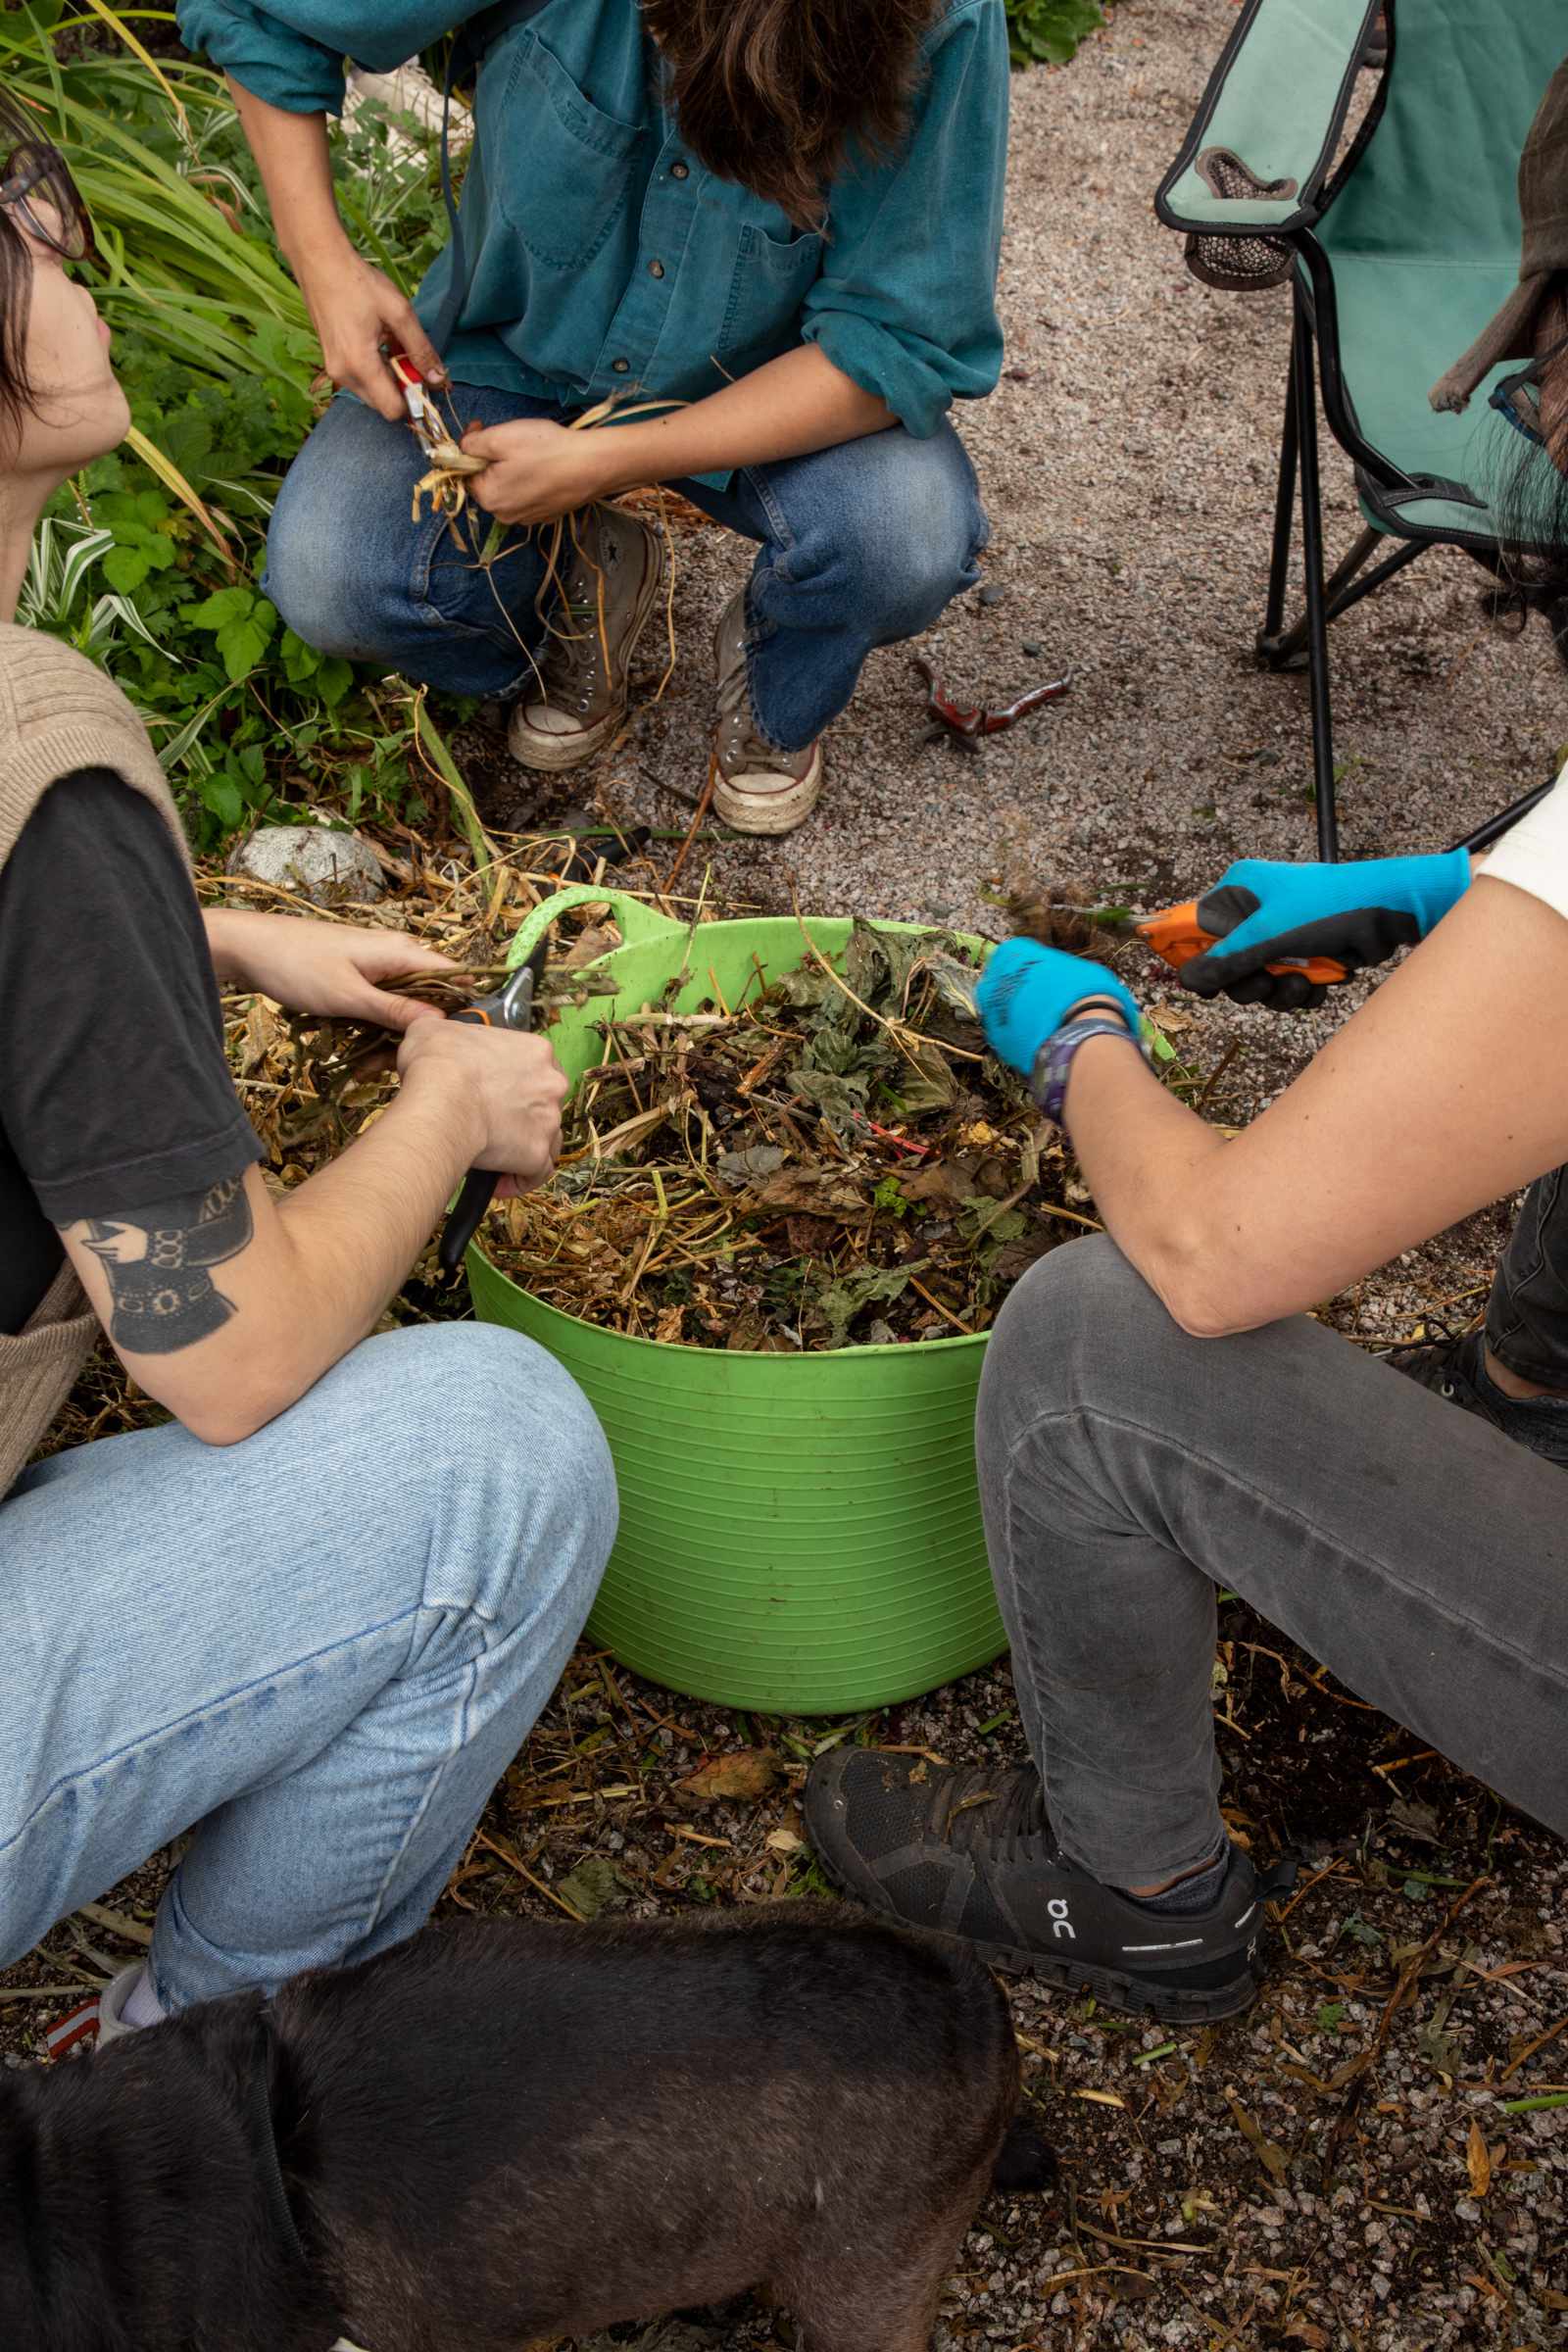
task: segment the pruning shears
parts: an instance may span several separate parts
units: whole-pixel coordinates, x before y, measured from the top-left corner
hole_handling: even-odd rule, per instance
[[[543,974],[549,944],[548,933],[501,991],[475,1001],[451,1018],[459,1022],[528,1033],[533,1027],[536,989]],[[466,1251],[491,1204],[500,1173],[474,1167],[469,1171],[447,1220],[438,1250],[439,1264],[448,1285],[457,1282]]]
[[[1138,937],[1175,972],[1219,943],[1220,936],[1206,931],[1200,922],[1198,902],[1190,902],[1143,915],[1120,907],[1084,909],[1084,919],[1108,932]],[[1266,966],[1271,975],[1301,973],[1313,985],[1332,985],[1348,978],[1348,968],[1337,960],[1322,956],[1281,959]]]
[[[423,376],[405,352],[389,349],[384,355],[402,394],[410,424],[426,459],[434,461],[438,444],[447,439],[445,427],[427,393]]]

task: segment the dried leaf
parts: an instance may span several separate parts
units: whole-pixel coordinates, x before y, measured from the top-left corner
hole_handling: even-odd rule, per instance
[[[1435,1845],[1440,1842],[1439,1823],[1435,1809],[1430,1805],[1396,1796],[1389,1807],[1389,1820],[1411,1838]]]
[[[1486,2197],[1492,2184],[1493,2173],[1493,2159],[1479,2122],[1472,2120],[1469,2131],[1467,2146],[1467,2167],[1472,2193],[1478,2199]]]
[[[1226,2089],[1226,2098],[1236,2124],[1247,2138],[1271,2178],[1284,2181],[1290,2169],[1290,2157],[1286,2151],[1268,2138],[1254,2118],[1243,2107],[1233,2091]]]
[[[836,1212],[854,1214],[863,1211],[868,1204],[858,1184],[841,1171],[816,1165],[794,1165],[782,1168],[754,1190],[749,1199],[755,1207],[828,1217]]]
[[[1286,2324],[1282,2331],[1287,2340],[1306,2346],[1309,2352],[1327,2352],[1332,2340],[1327,2330],[1301,2315],[1295,2315]]]
[[[557,1882],[557,1892],[586,1920],[625,1906],[636,1888],[615,1864],[604,1856],[590,1854],[585,1856],[568,1875]]]
[[[756,1802],[766,1796],[783,1776],[783,1763],[776,1751],[764,1748],[727,1752],[705,1760],[694,1772],[676,1784],[671,1793],[678,1802],[694,1808],[720,1801]]]
[[[906,1201],[958,1205],[974,1198],[977,1188],[972,1174],[957,1159],[943,1159],[900,1180]]]
[[[724,1180],[738,1184],[770,1177],[783,1167],[786,1157],[785,1150],[773,1144],[757,1144],[738,1150],[726,1151],[718,1155],[717,1168]]]

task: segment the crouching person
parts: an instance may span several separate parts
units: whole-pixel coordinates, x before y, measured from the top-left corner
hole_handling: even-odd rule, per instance
[[[980,984],[988,1039],[1067,1129],[1110,1237],[1060,1249],[1031,1272],[999,1317],[981,1391],[977,1442],[987,1536],[1031,1761],[1013,1772],[911,1770],[908,1758],[842,1747],[814,1768],[807,1819],[835,1877],[885,1913],[975,1939],[994,1959],[1175,2022],[1225,2017],[1252,1999],[1265,1883],[1224,1830],[1210,1698],[1218,1587],[1235,1590],[1354,1690],[1559,1835],[1568,1835],[1568,1411],[1560,1170],[1568,1146],[1560,1027],[1568,1008],[1568,776],[1473,876],[1465,854],[1323,866],[1243,862],[1203,906],[1222,947],[1184,970],[1190,986],[1288,1005],[1312,994],[1288,961],[1322,955],[1357,968],[1423,942],[1245,1135],[1228,1144],[1153,1079],[1138,1050],[1138,1006],[1111,972],[1020,940],[997,950]],[[1372,1357],[1301,1312],[1469,1213],[1542,1176],[1499,1277],[1486,1336]]]
[[[120,692],[74,651],[12,623],[33,525],[56,486],[122,437],[128,416],[90,295],[69,275],[89,235],[70,175],[8,108],[0,148],[0,1464],[6,1638],[0,1652],[0,1965],[184,1831],[196,1832],[158,1910],[150,1957],[106,1997],[105,2031],[384,1948],[420,1925],[558,1677],[590,1606],[614,1529],[613,1480],[603,1437],[583,1397],[550,1358],[515,1335],[462,1325],[368,1338],[470,1163],[528,1187],[553,1167],[565,1082],[544,1042],[446,1022],[381,985],[390,974],[442,959],[389,933],[198,907],[175,810],[148,739]],[[270,1197],[224,1060],[218,981],[318,1013],[368,1016],[403,1030],[400,1096],[370,1131],[281,1203]],[[27,1464],[101,1330],[172,1423]]]
[[[179,0],[181,32],[227,72],[276,223],[341,392],[290,469],[270,527],[268,591],[308,643],[458,692],[508,700],[512,753],[536,771],[576,768],[621,733],[639,641],[664,607],[658,532],[608,502],[637,484],[667,481],[760,551],[717,626],[711,774],[723,821],[752,834],[785,834],[806,819],[823,790],[822,735],[850,702],[870,652],[925,631],[975,579],[989,525],[951,407],[995,389],[1004,348],[995,307],[1006,141],[1009,47],[1003,0],[523,0],[479,11],[471,1]],[[352,245],[333,198],[325,117],[342,105],[344,48],[363,64],[392,65],[460,26],[477,63],[476,137],[456,236],[411,305]],[[390,345],[443,384],[445,420],[484,468],[466,482],[479,516],[410,519],[411,493],[426,469],[385,355]],[[566,428],[608,401],[629,412],[611,431]],[[568,515],[560,564],[551,563],[549,525]]]

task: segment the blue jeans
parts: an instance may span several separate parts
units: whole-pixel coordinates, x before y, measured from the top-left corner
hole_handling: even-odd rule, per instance
[[[990,534],[973,468],[956,431],[946,422],[931,440],[915,440],[902,426],[800,460],[742,470],[723,493],[693,480],[672,485],[718,521],[761,545],[749,589],[752,705],[766,739],[781,750],[801,750],[847,707],[871,650],[920,634],[978,577],[977,557]],[[267,591],[296,634],[321,651],[401,672],[446,692],[511,699],[531,681],[530,652],[544,635],[536,607],[546,575],[535,534],[514,530],[489,568],[475,561],[490,526],[481,510],[452,526],[438,516],[411,522],[411,501],[424,463],[407,426],[389,422],[350,396],[337,398],[291,466],[277,501],[270,534]],[[453,405],[465,425],[562,414],[555,407],[490,388],[456,386]]]
[[[274,1423],[232,1449],[209,1449],[177,1425],[100,1442],[32,1467],[0,1507],[5,1645],[0,1650],[0,1965],[27,1951],[61,1919],[194,1825],[196,1834],[159,1907],[151,1955],[155,1990],[170,2009],[377,1952],[421,1925],[462,1852],[490,1790],[525,1740],[585,1621],[615,1529],[614,1478],[603,1435],[582,1395],[550,1356],[515,1333],[468,1324],[413,1329],[365,1342]]]

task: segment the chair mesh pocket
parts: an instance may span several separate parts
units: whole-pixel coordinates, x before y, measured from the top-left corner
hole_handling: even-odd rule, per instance
[[[1258,233],[1237,234],[1192,233],[1186,238],[1185,257],[1189,269],[1200,281],[1222,291],[1247,293],[1267,290],[1287,281],[1294,262],[1290,247],[1278,238]],[[1283,199],[1297,194],[1297,182],[1291,178],[1263,182],[1229,149],[1212,147],[1199,156],[1195,168],[1212,194],[1224,201],[1248,198]]]

